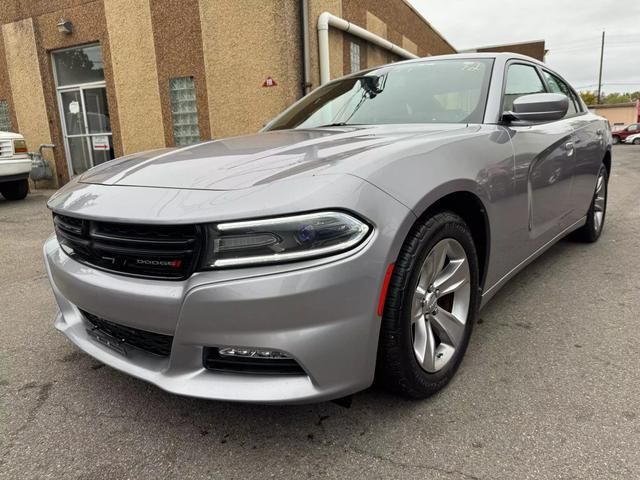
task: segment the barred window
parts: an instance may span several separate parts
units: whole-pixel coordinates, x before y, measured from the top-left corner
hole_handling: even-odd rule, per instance
[[[195,86],[193,77],[179,77],[170,79],[169,84],[174,138],[176,146],[186,146],[200,141],[200,137]]]
[[[11,121],[11,117],[10,115],[8,101],[6,100],[0,100],[0,131],[4,131],[6,132],[12,130]]]
[[[351,73],[361,70],[361,65],[360,46],[358,43],[352,42],[350,44],[350,68]]]

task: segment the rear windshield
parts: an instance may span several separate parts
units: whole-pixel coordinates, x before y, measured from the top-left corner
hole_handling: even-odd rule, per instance
[[[493,63],[493,59],[479,59],[471,60],[458,59],[430,61],[389,66],[350,76],[327,84],[308,95],[288,109],[267,126],[266,130],[293,129],[304,129],[335,125],[399,124],[418,123],[482,123]]]

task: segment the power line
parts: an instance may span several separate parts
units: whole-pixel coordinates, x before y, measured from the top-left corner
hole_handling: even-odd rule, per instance
[[[599,48],[599,45],[593,44],[580,46],[563,48],[557,48],[550,46],[549,49],[551,53],[556,52],[568,52]],[[607,43],[608,48],[612,47],[617,48],[629,48],[640,47],[640,40],[639,42],[617,43]]]

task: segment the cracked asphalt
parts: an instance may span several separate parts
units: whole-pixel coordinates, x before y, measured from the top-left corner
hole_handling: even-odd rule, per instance
[[[19,203],[0,202],[0,479],[277,478],[560,479],[640,479],[640,147],[622,146],[615,148],[606,228],[601,241],[593,246],[562,241],[512,280],[481,313],[466,357],[456,378],[443,392],[424,402],[410,402],[373,389],[355,396],[350,410],[330,403],[307,406],[273,407],[201,401],[172,395],[102,365],[78,350],[54,330],[52,320],[56,309],[41,260],[41,245],[52,229],[45,202],[50,192],[38,192]]]

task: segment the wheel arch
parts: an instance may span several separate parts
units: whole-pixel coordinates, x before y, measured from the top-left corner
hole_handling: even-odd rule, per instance
[[[607,150],[604,157],[603,162],[607,171],[608,176],[610,176],[611,172],[612,155],[610,150]]]
[[[450,211],[461,217],[470,228],[477,253],[480,272],[480,288],[484,289],[490,258],[491,231],[488,213],[484,203],[478,194],[469,189],[461,189],[443,193],[428,204],[415,212],[418,217],[414,223],[424,222],[426,218],[442,211]]]

